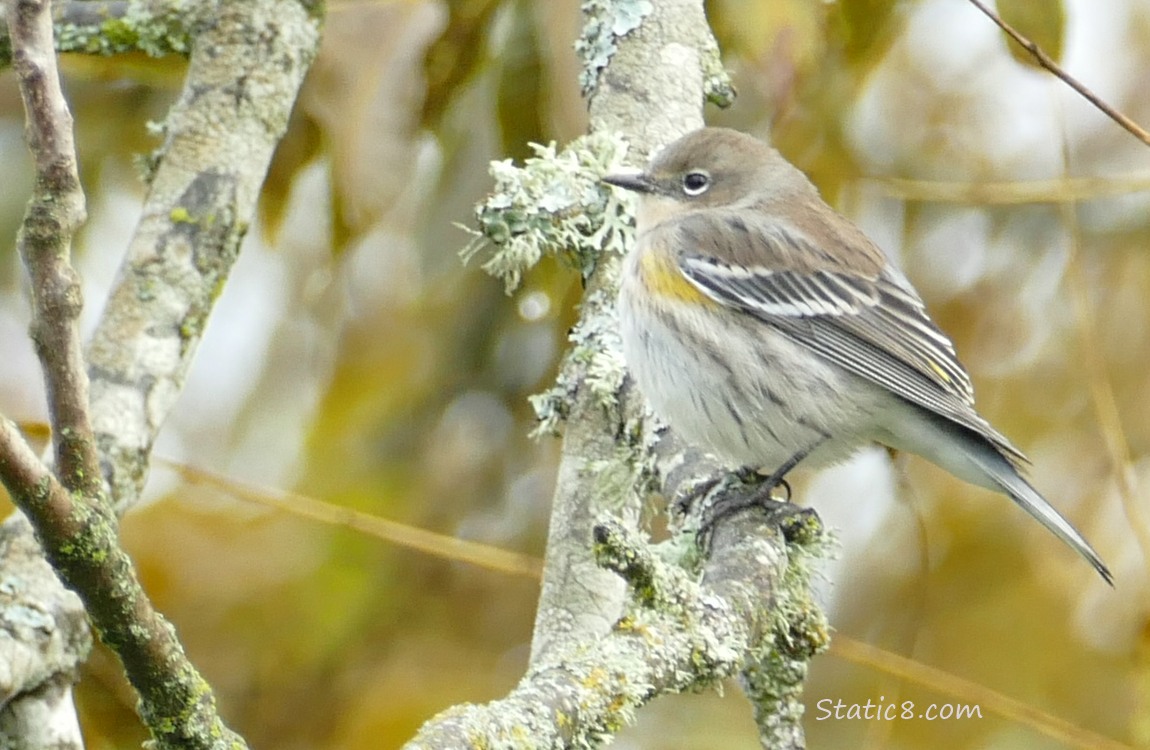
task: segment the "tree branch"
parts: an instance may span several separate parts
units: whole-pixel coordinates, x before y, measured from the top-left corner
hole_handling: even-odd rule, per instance
[[[94,497],[101,487],[99,468],[88,412],[88,380],[83,360],[77,322],[83,304],[79,280],[70,263],[72,233],[86,220],[83,194],[78,177],[72,133],[72,119],[61,90],[52,40],[52,27],[47,0],[14,0],[8,4],[7,22],[14,49],[13,62],[26,114],[26,138],[35,163],[36,181],[16,243],[30,277],[33,308],[31,333],[44,372],[58,473],[67,488]]]
[[[564,642],[536,661],[516,688],[506,698],[481,706],[455,706],[427,724],[406,750],[442,750],[464,748],[592,747],[634,719],[636,710],[660,694],[705,688],[751,667],[758,669],[763,690],[778,696],[777,670],[767,670],[759,654],[788,654],[786,661],[804,659],[825,646],[826,626],[815,635],[797,639],[795,624],[778,618],[792,592],[779,586],[789,565],[783,541],[776,528],[789,523],[795,512],[787,508],[772,517],[755,510],[720,522],[699,583],[678,564],[665,561],[643,539],[614,519],[604,519],[595,529],[595,553],[600,565],[626,579],[635,595],[631,606],[606,634],[585,643]],[[799,710],[776,718],[768,747],[782,749],[803,747]]]
[[[1063,69],[1037,44],[1008,24],[996,13],[979,0],[968,0],[972,4],[1029,53],[1039,65],[1063,81],[1107,116],[1144,143],[1150,146],[1150,134],[1134,121],[1108,104],[1087,87]]]
[[[210,18],[197,40],[183,91],[162,126],[163,144],[151,157],[153,169],[142,215],[88,350],[92,381],[92,419],[112,500],[119,513],[135,502],[145,482],[152,443],[178,397],[214,302],[236,259],[276,144],[284,133],[295,97],[319,43],[319,19],[311,15],[311,3],[294,0],[254,0],[240,3],[222,1],[196,6],[197,18]]]
[[[187,3],[176,0],[64,0],[52,3],[52,19],[54,26],[54,44],[57,52],[92,54],[106,56],[130,52],[143,52],[154,57],[170,54],[188,55],[193,34],[190,21],[193,16]],[[0,33],[0,68],[12,63],[12,42],[7,33]]]
[[[748,513],[719,521],[701,584],[689,572],[695,532],[680,533],[668,548],[689,550],[672,564],[634,532],[640,501],[655,488],[668,497],[697,494],[700,487],[718,487],[718,494],[743,490],[710,461],[687,449],[646,414],[642,398],[624,374],[614,311],[619,254],[631,243],[626,208],[602,192],[597,178],[618,164],[618,134],[626,135],[633,163],[678,136],[701,125],[703,100],[728,101],[731,93],[699,0],[615,2],[595,0],[584,4],[587,23],[577,48],[585,55],[584,88],[590,95],[592,133],[558,154],[544,147],[521,168],[494,163],[495,191],[476,211],[481,231],[469,251],[490,242],[496,250],[484,266],[512,287],[546,249],[566,249],[576,266],[588,270],[581,312],[555,388],[534,400],[543,431],[565,419],[566,431],[554,498],[542,588],[528,673],[510,695],[489,705],[452,708],[427,723],[408,748],[513,747],[582,747],[597,744],[631,721],[637,709],[658,694],[709,685],[741,672],[755,706],[764,747],[803,747],[799,694],[810,656],[827,645],[826,627],[807,591],[807,569],[771,530],[779,521]],[[696,529],[706,503],[692,504]],[[623,597],[622,582],[630,583],[630,603]]]
[[[32,37],[16,9],[8,12],[15,63],[24,83],[39,177],[23,238],[36,309],[33,331],[48,379],[60,481],[37,459],[11,422],[0,420],[0,478],[36,528],[49,560],[80,595],[101,637],[116,650],[141,698],[140,712],[160,747],[238,747],[243,742],[219,722],[209,687],[186,660],[171,628],[148,603],[125,553],[117,545],[115,516],[134,501],[145,479],[151,443],[178,394],[209,313],[237,253],[274,148],[285,129],[294,99],[319,42],[319,21],[313,4],[304,0],[257,0],[241,3],[125,3],[125,14],[148,8],[180,9],[183,26],[198,34],[183,94],[164,125],[165,143],[152,159],[151,186],[141,221],[90,350],[91,428],[87,421],[87,382],[74,325],[81,304],[75,277],[67,262],[67,239],[82,213],[71,143],[70,122],[59,93],[46,0],[12,0],[22,9],[35,7],[39,13]],[[49,694],[48,681],[20,682],[19,677],[69,676],[86,651],[87,634],[74,602],[54,582],[37,592],[39,599],[65,601],[70,608],[51,623],[74,652],[13,678],[8,694]],[[52,708],[46,704],[0,715],[0,745],[24,748],[21,717],[43,716]],[[0,645],[0,665],[36,647],[11,639]],[[3,534],[12,540],[26,534],[27,524],[18,515],[4,523]],[[101,471],[111,480],[113,506],[104,490]]]
[[[572,384],[567,426],[553,504],[541,595],[532,642],[532,662],[539,660],[552,645],[568,637],[579,642],[603,634],[620,615],[624,593],[618,581],[600,570],[590,555],[589,539],[595,519],[606,509],[634,526],[651,476],[642,474],[647,463],[645,438],[639,437],[631,455],[619,449],[619,435],[648,435],[652,428],[645,425],[643,399],[623,378],[614,307],[617,286],[617,263],[602,247],[586,253],[593,258],[577,329],[585,333],[591,357],[576,350],[565,359],[559,381]],[[708,75],[717,62],[717,50],[699,0],[675,0],[635,5],[647,11],[641,18],[628,17],[621,3],[586,3],[584,36],[577,45],[585,57],[584,83],[589,95],[592,134],[625,134],[631,146],[630,158],[638,160],[679,135],[703,125],[701,107],[717,76]],[[616,386],[608,392],[589,384],[597,379],[592,363],[605,360],[616,363]]]
[[[172,627],[154,609],[138,581],[130,559],[118,544],[117,525],[101,496],[93,498],[69,491],[39,460],[11,421],[0,417],[0,478],[17,505],[31,521],[49,562],[69,587],[78,593],[101,639],[117,653],[133,686],[141,696],[140,713],[160,748],[199,748],[219,750],[244,746],[242,739],[227,729],[219,719],[211,690],[186,657]]]

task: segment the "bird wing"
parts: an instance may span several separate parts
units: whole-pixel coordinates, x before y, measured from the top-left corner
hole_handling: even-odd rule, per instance
[[[866,270],[853,271],[834,261],[802,231],[777,223],[749,223],[734,212],[709,211],[688,215],[679,222],[679,269],[692,284],[713,301],[755,317],[837,365],[912,402],[989,438],[1015,460],[1025,461],[1024,455],[974,411],[973,388],[968,374],[958,360],[952,343],[927,315],[924,304],[900,273],[888,264],[870,264]],[[870,242],[855,231],[849,240]]]

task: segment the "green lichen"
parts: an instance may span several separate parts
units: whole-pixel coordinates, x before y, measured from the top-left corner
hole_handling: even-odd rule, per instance
[[[741,680],[745,692],[752,702],[764,747],[790,745],[790,739],[801,732],[801,719],[803,712],[802,693],[812,657],[826,650],[830,641],[830,627],[824,612],[812,596],[811,581],[817,569],[816,562],[828,557],[835,541],[822,527],[816,516],[811,513],[797,515],[781,525],[787,544],[788,565],[776,591],[770,614],[772,637],[765,640],[761,649],[742,673]]]
[[[817,516],[812,513],[797,514],[783,524],[783,529],[787,542],[787,567],[775,596],[772,612],[772,628],[775,634],[775,648],[797,655],[811,656],[824,650],[829,645],[830,629],[824,613],[812,596],[812,581],[821,569],[821,563],[832,555],[837,543],[831,533],[825,530]]]
[[[634,232],[628,203],[599,182],[601,176],[622,166],[628,145],[618,136],[598,134],[578,138],[560,152],[552,145],[530,144],[536,155],[519,166],[509,160],[493,162],[489,168],[495,184],[490,196],[475,208],[478,230],[462,227],[474,236],[462,252],[465,262],[491,247],[491,255],[482,266],[485,271],[503,280],[508,294],[519,286],[523,273],[547,254],[562,254],[587,277],[603,255],[623,253]]]
[[[596,306],[598,314],[584,314],[568,336],[570,346],[563,366],[554,384],[547,391],[528,397],[536,415],[537,423],[532,433],[533,437],[557,435],[568,414],[569,408],[580,385],[589,388],[603,407],[612,413],[619,408],[618,393],[626,374],[613,301],[609,295],[597,290],[589,294],[582,304]]]
[[[704,79],[703,84],[705,100],[721,108],[726,108],[733,104],[736,97],[736,92],[728,72],[723,64],[720,51],[712,35],[707,34],[707,43],[702,51],[701,64]]]
[[[122,18],[105,20],[100,26],[100,37],[113,48],[124,49],[134,48],[140,41],[139,32],[135,26]]]
[[[169,214],[169,218],[173,223],[180,224],[194,224],[195,220],[191,215],[187,208],[178,206],[172,209]]]
[[[536,155],[518,166],[510,161],[492,162],[491,171],[495,184],[490,196],[476,207],[477,229],[463,228],[474,236],[462,252],[465,261],[486,253],[483,269],[503,281],[508,294],[519,286],[524,274],[545,255],[557,255],[579,270],[585,280],[598,268],[596,288],[585,296],[580,322],[570,333],[570,347],[556,383],[547,391],[530,399],[538,417],[535,436],[556,434],[566,418],[577,388],[589,388],[606,411],[620,417],[618,393],[626,378],[613,300],[620,259],[634,239],[633,197],[610,190],[599,181],[601,177],[622,167],[628,145],[614,134],[594,134],[578,139],[559,152],[554,145],[532,145]]]
[[[579,79],[585,98],[594,90],[600,71],[606,68],[617,48],[616,41],[640,26],[644,18],[653,12],[654,7],[650,0],[585,0],[582,4],[583,17],[587,19],[579,39],[574,46],[583,61],[583,68]]]
[[[178,2],[162,7],[162,12],[154,13],[154,8],[139,2],[130,2],[122,15],[102,18],[92,23],[57,23],[55,29],[57,51],[107,56],[139,51],[153,57],[175,54],[186,55],[190,48],[190,20],[196,16],[194,5]]]

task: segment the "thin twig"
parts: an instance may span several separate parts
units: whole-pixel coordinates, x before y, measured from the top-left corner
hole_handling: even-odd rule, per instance
[[[238,499],[277,509],[296,516],[351,529],[377,537],[397,546],[426,553],[444,560],[474,565],[485,569],[536,580],[541,576],[542,562],[539,558],[472,541],[434,532],[329,503],[301,494],[277,489],[252,486],[213,472],[154,456],[154,461],[165,465],[189,483],[211,486]]]
[[[1150,567],[1150,516],[1139,495],[1134,474],[1130,447],[1100,341],[1099,328],[1079,247],[1080,227],[1074,205],[1065,205],[1062,209],[1062,220],[1067,225],[1071,252],[1067,274],[1067,282],[1075,313],[1082,365],[1089,387],[1094,412],[1116,483],[1122,506],[1146,566]]]
[[[1011,26],[979,0],[968,0],[976,7],[1033,56],[1039,65],[1063,81],[1105,114],[1145,144],[1150,146],[1150,134],[1130,118],[1113,108],[1062,68],[1034,42],[1023,35]]]
[[[1110,377],[1106,370],[1105,359],[1098,342],[1098,325],[1091,304],[1081,256],[1076,250],[1077,242],[1071,241],[1076,248],[1069,265],[1069,285],[1078,323],[1079,342],[1083,353],[1082,360],[1089,386],[1093,407],[1106,451],[1117,485],[1122,506],[1146,565],[1150,567],[1150,517],[1139,495],[1132,467],[1131,452]]]
[[[938,202],[967,204],[979,206],[995,205],[1048,204],[1071,203],[1150,192],[1150,175],[1139,173],[1116,177],[1067,177],[1044,180],[964,181],[923,180],[893,177],[866,178],[864,184],[874,187],[888,197],[919,202]]]
[[[79,278],[70,263],[71,237],[86,218],[84,198],[78,177],[71,116],[61,90],[53,43],[53,27],[48,0],[15,0],[8,5],[8,26],[13,49],[13,61],[26,114],[26,138],[36,166],[36,181],[18,238],[18,247],[30,277],[33,308],[31,332],[44,374],[59,476],[64,486],[92,498],[99,494],[101,479],[88,405],[89,385],[77,323],[82,306]]]

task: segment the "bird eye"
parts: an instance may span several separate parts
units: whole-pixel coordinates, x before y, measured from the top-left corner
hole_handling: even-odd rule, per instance
[[[710,184],[710,177],[708,173],[704,171],[693,171],[688,173],[683,177],[682,184],[684,193],[689,196],[696,196],[701,194],[709,188]]]

